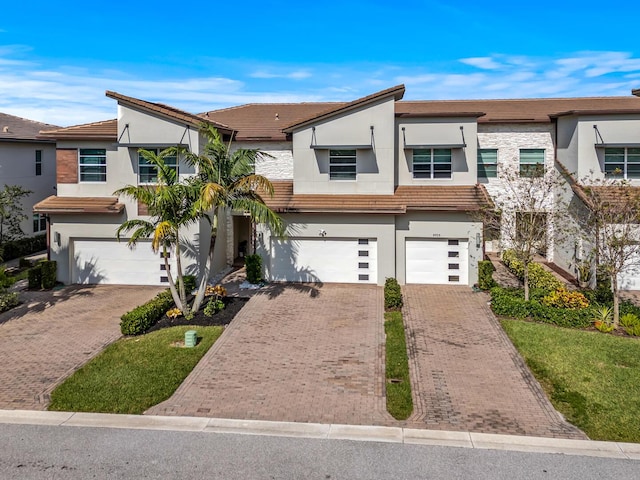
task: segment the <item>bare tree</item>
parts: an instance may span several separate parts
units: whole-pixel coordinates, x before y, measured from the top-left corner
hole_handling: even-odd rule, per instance
[[[631,186],[627,180],[605,179],[597,181],[590,180],[590,184],[574,189],[586,207],[578,218],[586,241],[592,246],[593,255],[599,268],[610,278],[610,285],[613,296],[613,317],[614,327],[617,328],[619,323],[620,275],[629,270],[640,267],[640,188]]]
[[[0,192],[0,243],[21,238],[24,236],[20,223],[28,218],[23,210],[22,201],[23,198],[28,196],[33,192],[18,185],[4,185],[4,187]]]
[[[529,267],[537,254],[545,254],[552,237],[558,238],[564,226],[559,220],[567,211],[562,178],[555,169],[545,170],[542,165],[534,165],[534,170],[525,172],[508,170],[499,173],[499,184],[500,192],[494,197],[495,206],[484,209],[481,214],[485,232],[500,231],[500,244],[502,250],[509,249],[513,251],[516,258],[524,267],[524,287],[525,299],[529,301]]]

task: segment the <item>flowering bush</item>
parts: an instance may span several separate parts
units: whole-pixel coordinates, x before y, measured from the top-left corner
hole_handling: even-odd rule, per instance
[[[576,309],[581,309],[589,307],[589,302],[583,294],[579,292],[572,292],[568,291],[564,288],[560,288],[550,293],[542,298],[542,303],[547,306],[559,308]]]
[[[166,315],[170,318],[174,319],[183,314],[181,310],[177,308],[173,308],[166,312]]]
[[[224,297],[228,294],[226,288],[219,284],[215,286],[207,286],[205,291],[205,295],[210,296],[214,295],[218,297]]]

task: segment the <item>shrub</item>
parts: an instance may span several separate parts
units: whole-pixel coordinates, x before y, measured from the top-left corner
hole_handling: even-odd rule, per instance
[[[477,262],[478,263],[479,276],[478,281],[478,287],[482,290],[489,290],[497,285],[491,274],[496,270],[491,261],[487,260]]]
[[[582,293],[576,291],[568,292],[565,288],[561,288],[550,293],[542,299],[542,303],[547,306],[551,307],[573,309],[580,309],[589,307],[590,304],[588,300]]]
[[[174,303],[170,291],[166,291],[159,293],[156,297],[144,304],[135,308],[121,317],[120,325],[122,334],[127,335],[138,335],[142,334],[157,322],[161,316],[165,314]]]
[[[384,294],[384,299],[385,309],[390,310],[396,310],[400,309],[403,305],[403,299],[402,295],[401,288],[396,279],[392,277],[385,279]]]
[[[224,309],[225,305],[221,299],[211,298],[205,307],[203,313],[208,317],[212,317],[216,313]]]
[[[496,287],[491,290],[491,307],[496,315],[506,316],[524,319],[527,318],[564,327],[577,328],[584,328],[590,325],[592,318],[592,313],[589,308],[575,309],[560,308],[544,305],[541,300],[543,294],[541,290],[533,290],[531,296],[531,300],[525,301],[522,289],[509,289]]]
[[[628,326],[624,328],[627,334],[633,336],[640,336],[640,323],[632,326]]]
[[[0,292],[0,313],[7,311],[13,308],[19,304],[18,295],[17,293]]]
[[[529,263],[529,287],[551,291],[557,290],[563,288],[563,284],[550,272],[544,269],[541,264],[533,263]],[[516,253],[512,250],[505,250],[502,255],[502,259],[507,268],[522,281],[524,280],[524,266],[522,262],[516,258]]]
[[[624,327],[634,327],[638,325],[640,325],[640,318],[636,315],[632,313],[627,313],[620,316],[620,324]]]
[[[185,288],[185,290],[188,294],[192,292],[196,287],[197,283],[196,281],[196,277],[193,275],[183,275],[183,280]]]
[[[0,289],[7,288],[14,284],[14,279],[6,274],[5,268],[1,266],[0,267]]]
[[[252,254],[245,257],[246,273],[246,277],[248,282],[252,284],[259,284],[262,280],[262,257],[257,254]]]
[[[40,264],[42,275],[42,282],[41,286],[45,289],[50,289],[54,287],[56,283],[57,275],[57,261],[42,261]]]
[[[25,268],[29,268],[33,266],[33,264],[30,260],[23,257],[22,256],[19,260],[19,268],[23,269]]]
[[[42,286],[42,268],[41,264],[38,264],[28,270],[28,289],[32,290],[36,289],[40,289]]]
[[[46,240],[46,235],[40,235],[32,237],[27,237],[22,239],[6,242],[0,246],[0,256],[4,261],[8,261],[47,249]]]

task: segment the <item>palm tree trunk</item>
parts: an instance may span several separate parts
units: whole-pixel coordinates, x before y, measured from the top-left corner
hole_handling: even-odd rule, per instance
[[[181,255],[179,239],[178,235],[176,233],[176,243],[175,247],[176,259],[176,273],[178,280],[179,294],[182,305],[186,308],[188,307],[187,302],[183,276],[182,274],[181,259]],[[185,313],[183,309],[183,313]]]
[[[170,271],[170,269],[166,247],[163,247],[163,253],[165,268],[166,273],[167,271],[167,276],[172,297],[175,303],[177,308],[182,312],[184,312],[184,306],[176,288],[176,286]]]
[[[192,312],[194,313],[198,311],[203,301],[205,296],[206,288],[209,277],[212,262],[212,258],[215,246],[217,236],[212,236],[210,247],[205,264],[204,270],[201,278],[200,283],[192,308]]]

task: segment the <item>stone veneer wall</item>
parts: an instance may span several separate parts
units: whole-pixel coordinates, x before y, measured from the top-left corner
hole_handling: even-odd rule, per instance
[[[292,142],[268,142],[260,143],[252,142],[250,143],[236,142],[232,148],[237,149],[243,148],[250,149],[257,149],[267,154],[257,159],[255,167],[256,173],[264,176],[271,180],[293,180],[293,163]]]
[[[527,123],[525,124],[478,124],[478,149],[498,149],[498,178],[491,178],[484,184],[488,192],[494,200],[504,195],[505,185],[499,178],[500,172],[509,171],[518,173],[519,167],[519,149],[545,149],[545,171],[554,171],[555,145],[555,134],[553,123]],[[549,224],[547,234],[549,240],[547,250],[547,259],[552,262],[554,249],[553,240],[553,225]]]

